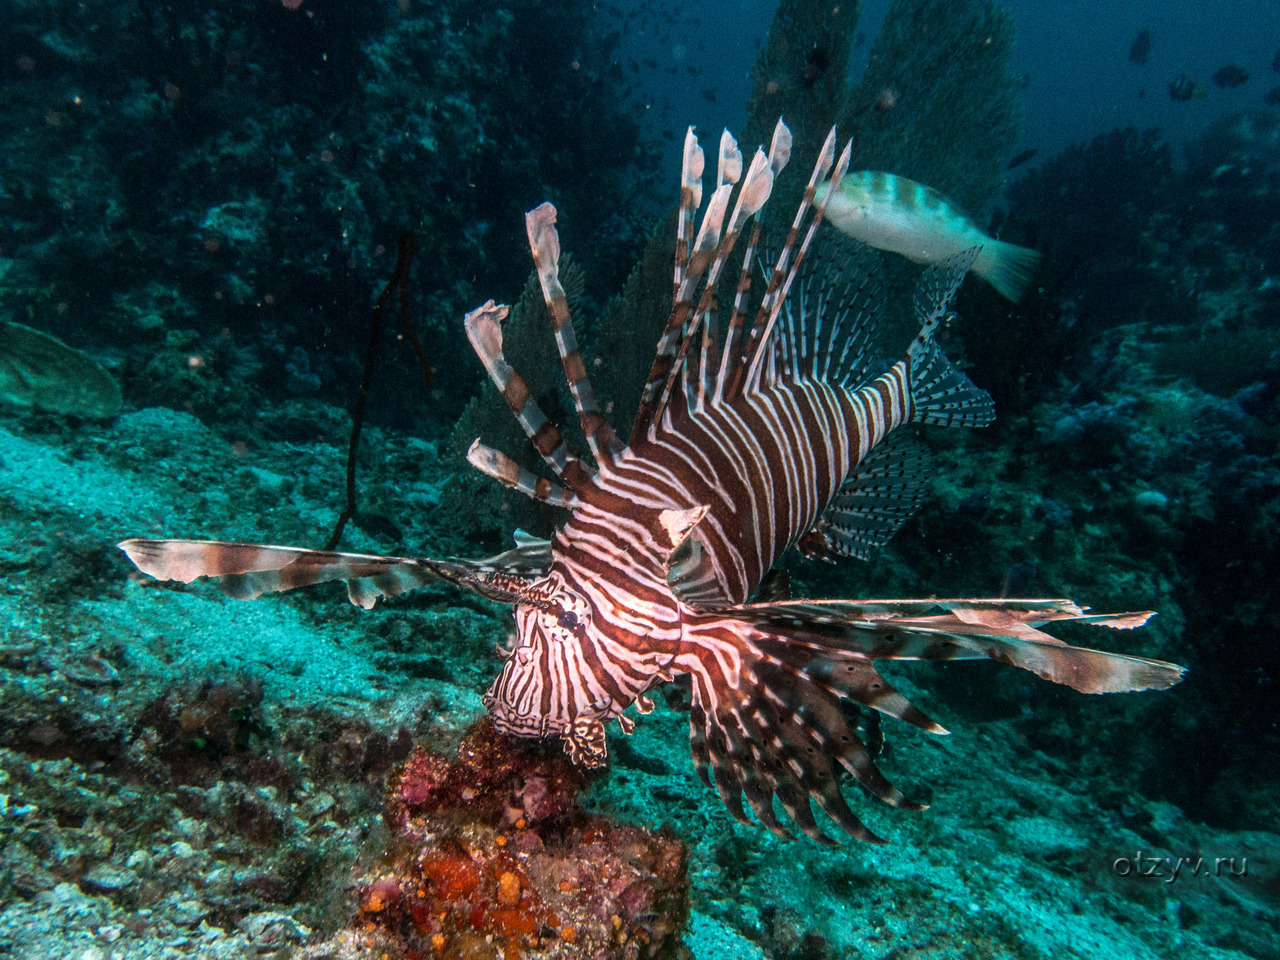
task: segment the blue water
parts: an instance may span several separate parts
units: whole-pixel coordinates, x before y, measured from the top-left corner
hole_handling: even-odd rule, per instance
[[[1229,4],[1045,2],[1014,0],[1006,4],[1017,20],[1017,40],[1010,68],[1026,78],[1026,118],[1018,150],[1037,148],[1041,160],[1069,145],[1117,127],[1158,127],[1169,141],[1181,146],[1222,113],[1261,108],[1263,94],[1277,83],[1271,65],[1280,31],[1280,7],[1265,0],[1238,0]],[[686,108],[686,117],[670,119],[675,125],[693,123],[707,131],[741,128],[750,84],[746,78],[771,21],[774,5],[764,0],[691,5],[687,11],[702,17],[703,30],[676,31],[668,43],[658,43],[653,29],[626,36],[621,51],[657,58],[663,67],[697,62],[706,72],[696,79],[660,74],[645,85],[655,102],[664,96]],[[864,39],[854,56],[854,76],[861,72],[889,0],[867,0],[859,29]],[[1171,101],[1167,84],[1181,73],[1210,87],[1209,96],[1186,103]],[[1236,63],[1252,76],[1242,87],[1223,89],[1211,85],[1212,74],[1227,63]],[[1145,65],[1133,64],[1128,57],[1132,42],[1143,29],[1152,31],[1152,48]],[[708,104],[699,91],[715,89],[716,104]],[[704,34],[708,28],[717,35],[713,46]]]

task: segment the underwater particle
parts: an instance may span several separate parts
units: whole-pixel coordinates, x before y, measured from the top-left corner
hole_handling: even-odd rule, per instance
[[[517,905],[520,899],[521,885],[518,877],[512,871],[505,871],[498,878],[497,900],[500,905],[510,907]]]
[[[1270,89],[1264,96],[1264,103],[1270,106],[1280,106],[1280,85]]]
[[[898,92],[893,86],[888,86],[883,89],[876,100],[875,109],[879,112],[885,112],[894,108],[898,104],[900,97]]]
[[[366,913],[381,913],[390,906],[399,902],[402,895],[402,890],[399,882],[396,877],[388,875],[380,877],[371,883],[364,892],[361,900],[360,909]]]
[[[54,413],[96,418],[112,418],[119,412],[122,398],[119,384],[101,364],[50,335],[14,322],[0,323],[0,402],[25,407],[33,407]]]
[[[1172,100],[1180,102],[1187,102],[1194,98],[1203,99],[1207,94],[1207,88],[1190,79],[1185,74],[1180,73],[1169,84],[1169,95]]]
[[[1234,63],[1222,67],[1213,74],[1212,79],[1213,83],[1222,88],[1233,88],[1241,86],[1248,81],[1250,74]]]
[[[1138,34],[1131,45],[1128,58],[1132,62],[1139,65],[1145,64],[1152,48],[1152,35],[1150,30],[1143,28]]]
[[[1168,496],[1160,491],[1148,489],[1138,492],[1134,498],[1134,504],[1140,511],[1152,513],[1164,511],[1168,507],[1169,501]]]
[[[281,0],[282,5],[286,10],[295,11],[299,10],[303,4],[303,0]]]
[[[35,59],[28,54],[21,54],[15,60],[15,66],[20,73],[29,74],[34,72],[37,65]]]

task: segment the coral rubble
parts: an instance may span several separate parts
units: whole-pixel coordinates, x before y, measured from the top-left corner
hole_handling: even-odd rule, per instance
[[[682,932],[687,914],[686,849],[669,831],[652,832],[585,815],[575,801],[584,777],[561,752],[500,737],[485,719],[464,736],[453,761],[420,749],[390,778],[387,799],[392,851],[361,887],[359,924],[383,947],[392,946],[406,956],[430,956],[456,960],[508,960],[552,950],[555,956],[626,960],[680,956]]]

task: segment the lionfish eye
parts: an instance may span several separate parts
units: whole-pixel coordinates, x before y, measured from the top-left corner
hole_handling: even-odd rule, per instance
[[[577,614],[572,611],[561,611],[557,619],[559,625],[566,629],[573,629],[577,627],[580,622]]]

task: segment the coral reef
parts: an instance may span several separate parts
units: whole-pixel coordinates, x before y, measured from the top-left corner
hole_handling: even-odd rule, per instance
[[[784,0],[779,4],[764,47],[752,70],[753,90],[747,106],[746,144],[767,143],[778,117],[784,116],[794,135],[794,147],[800,157],[815,157],[828,131],[844,109],[849,96],[850,57],[862,8],[860,0],[835,5],[813,0]]]
[[[652,832],[585,815],[575,801],[584,777],[561,752],[499,736],[486,718],[466,733],[453,760],[419,749],[389,780],[386,817],[392,829],[391,855],[376,866],[359,892],[359,925],[376,938],[377,947],[409,956],[432,956],[458,960],[499,960],[555,949],[556,956],[594,958],[659,958],[679,956],[687,909],[686,849],[669,831]]]
[[[925,183],[952,199],[981,223],[995,194],[1003,184],[1002,169],[1014,145],[1022,123],[1022,81],[1009,73],[1008,62],[1015,36],[1011,12],[987,0],[893,0],[871,53],[867,69],[838,118],[841,128],[856,134],[853,169],[884,169]]]
[[[873,565],[790,565],[798,594],[1074,594],[1099,608],[1154,607],[1161,615],[1126,648],[1189,663],[1189,680],[1165,701],[1099,703],[979,666],[898,668],[892,683],[962,732],[938,742],[898,730],[884,747],[883,766],[932,809],[892,821],[887,851],[800,849],[734,823],[689,771],[686,710],[677,687],[587,784],[553,751],[498,739],[476,718],[510,623],[488,602],[430,587],[356,618],[338,590],[243,607],[204,587],[144,589],[108,545],[131,534],[319,543],[341,508],[341,463],[352,420],[337,404],[357,382],[371,296],[391,275],[397,232],[416,226],[427,243],[409,283],[439,378],[431,394],[409,352],[395,345],[385,360],[413,373],[376,383],[360,455],[361,507],[344,545],[354,550],[472,556],[507,545],[510,526],[546,530],[550,517],[514,513],[497,485],[461,472],[457,454],[477,436],[514,454],[524,441],[492,389],[454,426],[480,375],[455,321],[484,296],[521,297],[506,334],[548,412],[570,410],[519,224],[522,211],[546,198],[559,206],[565,247],[589,258],[564,272],[609,415],[625,427],[670,295],[670,224],[651,232],[649,149],[620,90],[611,39],[584,0],[347,5],[335,0],[84,4],[0,0],[0,307],[10,316],[86,349],[123,383],[124,413],[104,422],[0,408],[0,954],[24,960],[472,957],[608,956],[725,958],[1042,957],[1277,956],[1277,704],[1280,493],[1280,200],[1272,111],[1223,118],[1190,147],[1186,171],[1154,132],[1116,131],[1020,172],[998,229],[1046,254],[1028,298],[1015,308],[966,283],[946,348],[996,399],[1001,419],[985,434],[933,438],[942,484]],[[764,138],[780,112],[801,132],[797,157],[835,121],[856,138],[855,165],[891,168],[941,189],[983,220],[1019,118],[1019,81],[1008,74],[1009,17],[987,1],[895,0],[858,86],[846,75],[861,5],[785,0],[757,67],[746,146]],[[1249,860],[1249,875],[1123,876],[1115,865],[1132,857]]]
[[[893,0],[857,86],[850,87],[849,62],[862,3],[831,4],[807,0],[789,0],[780,4],[767,40],[753,70],[754,89],[748,107],[747,143],[765,142],[778,115],[785,116],[796,134],[796,154],[803,166],[814,155],[832,124],[854,141],[851,169],[884,170],[925,183],[954,200],[981,224],[993,197],[1003,183],[1002,168],[1015,141],[1022,121],[1021,82],[1009,74],[1008,61],[1014,38],[1012,14],[988,0]]]
[[[893,684],[959,732],[943,741],[898,729],[882,755],[886,773],[931,810],[875,824],[893,838],[889,849],[804,850],[734,823],[689,769],[686,707],[676,686],[629,739],[614,741],[612,766],[575,796],[582,809],[561,817],[576,781],[555,779],[564,760],[527,743],[478,747],[479,770],[457,748],[476,718],[510,622],[489,603],[431,587],[365,613],[329,589],[276,602],[234,603],[206,585],[156,590],[131,582],[110,543],[137,530],[288,541],[328,530],[341,505],[341,459],[350,422],[314,397],[266,407],[261,438],[241,449],[187,414],[158,407],[80,426],[0,413],[0,796],[0,940],[17,960],[99,953],[124,960],[293,956],[303,960],[380,960],[411,938],[436,955],[405,908],[420,888],[454,949],[493,950],[470,926],[471,895],[497,906],[504,872],[529,885],[562,929],[586,908],[519,858],[520,843],[544,843],[535,856],[586,855],[593,871],[580,874],[586,889],[616,894],[659,870],[631,826],[670,830],[688,845],[690,925],[682,937],[699,960],[796,956],[877,958],[892,950],[939,957],[976,950],[991,958],[1063,955],[1150,960],[1184,950],[1265,956],[1276,951],[1275,839],[1262,777],[1238,773],[1260,740],[1222,725],[1196,777],[1214,784],[1213,807],[1191,792],[1186,807],[1232,818],[1212,826],[1137,791],[1138,772],[1160,773],[1161,753],[1188,732],[1180,713],[1227,716],[1242,689],[1243,660],[1216,674],[1230,696],[1209,689],[1162,715],[1122,701],[1106,712],[972,665],[931,675],[925,665],[897,670]],[[860,591],[1067,583],[1096,601],[1157,602],[1151,653],[1179,649],[1180,607],[1167,602],[1167,547],[1128,556],[1142,530],[1158,532],[1181,515],[1183,488],[1149,480],[1103,494],[1125,465],[1037,439],[1069,414],[1069,383],[1044,378],[1055,402],[1013,434],[991,433],[971,449],[939,449],[950,484],[872,565],[795,568],[798,590],[817,577],[850,576]],[[370,427],[360,469],[365,506],[396,519],[408,553],[476,555],[438,521],[437,504],[454,471],[434,442]],[[1162,881],[1118,877],[1110,863],[1143,850],[1148,857],[1250,857],[1250,876]],[[479,878],[472,894],[441,902],[420,854],[463,850]],[[1219,491],[1265,533],[1267,498],[1253,495],[1252,467],[1225,459],[1208,479],[1239,477]],[[581,920],[605,951],[647,950],[653,918],[615,910],[628,944],[610,943],[597,914]],[[1146,407],[1102,399],[1116,424],[1145,423]],[[388,774],[413,768],[415,792],[388,803]],[[1239,402],[1248,417],[1274,408],[1275,394],[1253,388]],[[544,948],[515,946],[527,960],[569,949],[537,929]],[[352,549],[377,550],[379,541],[358,526],[349,531]],[[481,770],[547,770],[543,783]],[[1227,433],[1246,428],[1226,404],[1219,417]],[[378,889],[401,900],[366,914]],[[430,849],[419,828],[461,844]],[[469,809],[461,792],[474,782],[485,800]],[[1235,595],[1220,586],[1204,600],[1221,608]],[[1215,675],[1212,655],[1196,659],[1196,677]],[[1210,447],[1187,447],[1188,462],[1203,462]]]
[[[220,372],[253,400],[322,382],[356,381],[359,337],[348,335],[390,269],[399,230],[418,228],[425,243],[414,291],[441,375],[435,402],[459,409],[474,385],[474,370],[455,361],[467,350],[454,319],[475,300],[474,290],[513,288],[526,274],[521,236],[507,229],[533,200],[551,196],[566,211],[566,232],[576,249],[602,251],[593,282],[617,286],[644,238],[626,216],[596,217],[596,197],[607,196],[636,218],[646,209],[647,179],[636,171],[649,154],[611,53],[616,42],[585,0],[519,1],[498,8],[463,0],[417,7],[310,0],[307,4],[175,3],[157,11],[131,0],[111,8],[60,2],[36,4],[4,3],[5,35],[0,44],[5,110],[0,123],[0,173],[3,177],[0,295],[32,325],[89,349],[113,343],[125,352],[125,392],[145,404],[155,393],[184,394],[185,367],[155,362],[173,332],[193,330],[190,356],[205,356],[217,338],[254,356],[258,371]],[[410,377],[386,379],[375,405],[383,419],[406,418],[429,397],[427,387]],[[283,376],[300,347],[310,366],[298,376]],[[283,337],[282,354],[273,356],[270,337]]]

